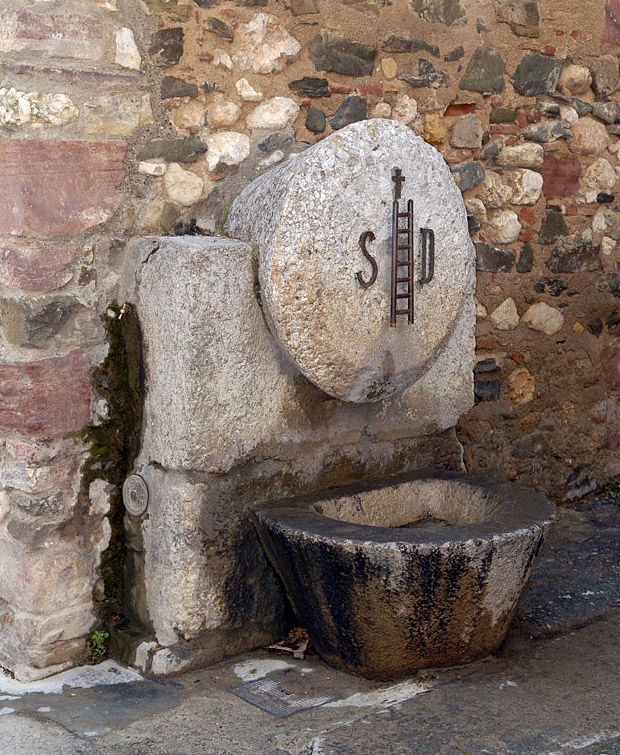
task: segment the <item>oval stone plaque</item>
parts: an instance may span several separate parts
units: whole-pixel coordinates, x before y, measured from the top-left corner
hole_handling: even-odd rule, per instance
[[[402,124],[381,118],[356,123],[335,133],[252,182],[233,203],[226,226],[231,235],[259,245],[259,278],[268,320],[288,356],[308,379],[332,396],[351,402],[378,401],[405,389],[427,372],[446,342],[465,298],[474,294],[475,256],[461,195],[441,154]],[[396,183],[392,173],[397,166],[404,178],[398,210],[405,213],[409,199],[413,201],[413,324],[406,315],[397,315],[395,326],[390,324],[392,289],[392,214]],[[420,283],[429,269],[422,270],[422,228],[434,232],[434,275],[428,283]],[[363,246],[377,262],[376,282],[365,288],[374,271],[359,242],[365,234]],[[405,308],[405,298],[397,301],[397,309]],[[396,292],[407,290],[401,283]]]
[[[133,474],[128,476],[124,482],[122,489],[122,495],[124,504],[128,513],[134,516],[141,516],[147,510],[149,501],[149,493],[147,484],[143,477],[137,474]]]

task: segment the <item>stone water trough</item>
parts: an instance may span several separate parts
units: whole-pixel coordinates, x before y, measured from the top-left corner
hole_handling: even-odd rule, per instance
[[[134,246],[131,258],[139,260],[134,301],[142,332],[146,389],[142,445],[133,469],[149,508],[136,511],[128,499],[128,550],[134,560],[136,609],[174,669],[208,662],[270,642],[286,630],[286,594],[326,662],[371,678],[397,678],[422,666],[464,663],[499,647],[553,516],[553,506],[531,490],[464,474],[462,449],[453,428],[473,403],[475,254],[461,195],[442,156],[401,123],[373,118],[342,129],[252,181],[233,202],[227,221],[228,237],[145,238]],[[281,580],[270,567],[251,522],[252,514],[265,550]]]
[[[264,546],[283,581],[299,621],[307,628],[321,658],[334,667],[372,679],[393,679],[409,675],[418,668],[465,664],[495,651],[502,644],[519,599],[553,519],[554,507],[545,497],[526,488],[473,475],[446,472],[429,475],[418,474],[277,502],[257,509],[254,519]]]

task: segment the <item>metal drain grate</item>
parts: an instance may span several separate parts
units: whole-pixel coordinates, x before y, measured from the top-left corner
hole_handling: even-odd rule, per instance
[[[275,716],[284,718],[306,709],[316,707],[328,702],[333,699],[333,695],[300,694],[289,691],[274,680],[264,678],[253,681],[232,689],[232,692],[246,701]]]

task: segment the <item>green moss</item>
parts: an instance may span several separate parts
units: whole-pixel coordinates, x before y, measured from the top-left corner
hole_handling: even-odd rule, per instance
[[[121,318],[105,319],[110,351],[104,362],[95,369],[93,379],[94,391],[106,400],[109,406],[109,417],[96,426],[89,426],[85,433],[85,440],[90,447],[90,456],[86,463],[81,492],[87,499],[89,485],[95,479],[104,479],[112,485],[113,491],[109,519],[112,531],[109,548],[102,554],[101,575],[105,585],[106,601],[101,605],[100,618],[105,626],[126,619],[134,620],[125,578],[127,555],[123,520],[125,515],[121,492],[124,480],[131,471],[139,447],[142,416],[142,374],[141,341],[137,314],[133,311],[126,311]],[[114,304],[111,308],[120,315],[121,308]]]

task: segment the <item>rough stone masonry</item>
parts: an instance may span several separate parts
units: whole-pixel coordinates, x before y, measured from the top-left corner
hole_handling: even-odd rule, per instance
[[[571,500],[616,482],[620,471],[620,360],[618,156],[619,13],[617,0],[566,1],[540,0],[338,0],[58,0],[54,2],[3,0],[0,17],[0,531],[0,661],[24,679],[80,660],[97,614],[120,615],[124,538],[118,491],[135,451],[138,426],[122,422],[141,394],[127,377],[127,353],[119,347],[121,330],[132,334],[132,318],[118,320],[130,239],[150,234],[221,232],[233,197],[257,175],[350,123],[370,117],[390,118],[405,124],[443,153],[462,191],[478,256],[476,405],[459,423],[468,469],[538,487],[556,500]]]

